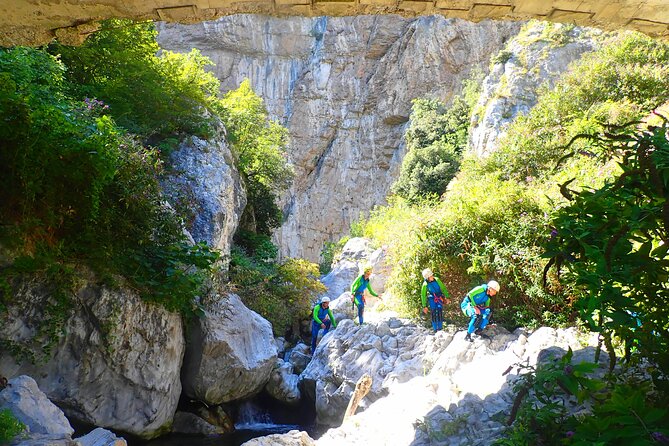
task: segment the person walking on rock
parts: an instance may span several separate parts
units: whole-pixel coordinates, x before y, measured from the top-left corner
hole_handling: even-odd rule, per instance
[[[466,316],[470,317],[467,333],[464,340],[473,341],[471,334],[481,335],[484,329],[488,324],[491,312],[490,306],[491,300],[490,298],[495,296],[500,291],[500,284],[496,281],[491,279],[487,284],[483,284],[474,288],[466,294],[461,304],[461,309]],[[476,323],[479,317],[481,321],[479,327],[476,329]]]
[[[364,268],[363,273],[355,279],[351,286],[352,301],[354,305],[357,305],[358,311],[359,324],[362,325],[364,321],[363,317],[365,304],[366,302],[364,294],[366,289],[373,297],[378,297],[378,295],[371,287],[370,282],[370,278],[372,271],[371,265]]]
[[[433,275],[431,269],[427,268],[422,271],[422,275],[424,279],[421,290],[421,298],[424,314],[428,313],[428,302],[430,310],[433,330],[436,332],[443,329],[443,307],[444,303],[450,304],[449,294],[441,280]]]
[[[332,312],[329,308],[330,298],[325,295],[321,300],[321,302],[314,307],[313,312],[312,331],[311,352],[313,356],[315,350],[318,336],[320,329],[324,329],[323,336],[325,336],[329,331],[331,326],[335,329],[337,325]]]

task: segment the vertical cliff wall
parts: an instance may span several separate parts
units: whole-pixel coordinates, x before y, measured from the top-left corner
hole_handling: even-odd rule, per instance
[[[282,254],[317,260],[324,242],[335,240],[346,233],[350,224],[376,205],[383,204],[390,186],[396,178],[405,149],[403,139],[412,99],[426,94],[448,100],[459,91],[461,82],[477,66],[487,71],[490,60],[520,28],[520,23],[484,21],[478,24],[435,16],[410,19],[393,16],[364,16],[341,18],[303,18],[281,19],[260,16],[240,15],[192,25],[160,25],[159,43],[163,48],[184,52],[197,48],[213,60],[224,91],[237,87],[244,78],[249,78],[255,90],[266,102],[270,114],[288,127],[291,138],[291,156],[296,168],[295,180],[283,203],[285,222],[275,235]]]

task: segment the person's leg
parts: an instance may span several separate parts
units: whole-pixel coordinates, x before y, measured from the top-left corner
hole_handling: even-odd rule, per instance
[[[436,314],[437,330],[442,330],[443,326],[443,306],[441,305],[437,305],[435,311],[436,309]]]
[[[315,350],[318,336],[318,333],[320,329],[320,325],[318,324],[314,321],[312,321],[312,333],[311,350],[312,356]]]
[[[358,310],[358,316],[360,325],[364,324],[363,323],[364,303],[364,302],[361,296],[356,296],[356,302]]]
[[[491,313],[491,309],[490,308],[486,308],[486,309],[481,311],[481,320],[479,328],[482,331],[487,325],[489,321],[489,317]]]
[[[437,310],[436,305],[432,298],[428,302],[429,304],[431,316],[431,321],[433,330],[436,332],[438,328],[437,319]]]
[[[475,328],[476,318],[477,316],[474,307],[470,306],[467,310],[467,316],[471,317],[470,318],[470,321],[468,327],[468,334],[470,334],[474,332]]]

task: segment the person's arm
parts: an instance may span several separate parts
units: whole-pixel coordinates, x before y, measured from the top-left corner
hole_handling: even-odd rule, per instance
[[[313,318],[318,324],[322,324],[323,322],[319,319],[318,314],[320,307],[320,305],[316,305],[314,308],[313,313]]]
[[[367,285],[367,289],[373,297],[378,297],[378,295],[371,287],[371,281],[368,281]]]
[[[328,312],[333,328],[336,328],[337,325],[333,314],[331,310],[331,309],[328,308]]]
[[[442,282],[439,278],[435,277],[435,279],[441,290],[444,295],[445,300],[449,301],[450,304],[450,296],[446,288]]]
[[[359,287],[361,278],[362,278],[362,275],[359,275],[354,281],[351,286],[351,294],[355,295],[356,292],[358,287]]]
[[[422,308],[425,308],[427,305],[427,283],[428,282],[424,281],[421,290],[421,296]]]

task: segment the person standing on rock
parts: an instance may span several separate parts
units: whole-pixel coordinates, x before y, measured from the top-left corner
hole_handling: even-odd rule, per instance
[[[470,317],[467,333],[464,340],[473,341],[471,334],[481,335],[484,329],[488,324],[491,312],[490,306],[491,300],[490,298],[495,296],[500,291],[500,284],[496,281],[491,279],[487,284],[483,284],[474,288],[466,294],[461,304],[461,309],[466,316]],[[479,317],[481,321],[479,327],[476,329],[476,322]]]
[[[371,265],[364,268],[363,273],[355,279],[351,286],[352,301],[354,305],[357,305],[358,311],[359,324],[362,325],[364,321],[363,317],[366,300],[364,294],[366,289],[373,297],[378,297],[378,295],[371,287],[370,282],[370,278],[372,271]]]
[[[427,268],[422,271],[422,275],[424,279],[421,291],[421,298],[423,309],[423,313],[427,315],[428,309],[428,302],[430,307],[432,326],[435,332],[443,329],[443,303],[450,304],[449,294],[446,288],[439,278],[435,277],[431,269]]]
[[[335,329],[337,325],[332,312],[329,308],[330,298],[325,295],[321,300],[321,302],[314,307],[313,312],[312,331],[311,352],[313,356],[315,350],[318,336],[320,329],[324,329],[323,336],[325,336],[329,331],[331,326]]]

